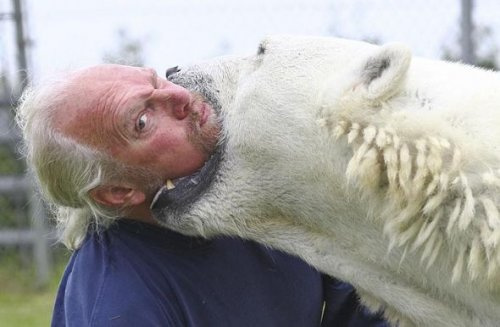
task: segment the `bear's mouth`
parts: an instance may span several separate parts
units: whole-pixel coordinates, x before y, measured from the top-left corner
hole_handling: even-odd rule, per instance
[[[178,213],[188,210],[190,206],[202,197],[210,188],[216,179],[220,164],[223,159],[224,144],[219,144],[216,148],[214,152],[206,162],[203,167],[191,175],[173,180],[168,180],[165,185],[161,187],[155,195],[150,206],[151,210],[156,213],[165,209]]]

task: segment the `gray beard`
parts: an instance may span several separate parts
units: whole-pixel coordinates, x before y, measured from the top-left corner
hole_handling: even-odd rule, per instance
[[[187,70],[170,75],[167,79],[171,82],[187,89],[194,93],[201,95],[206,102],[210,104],[215,111],[218,117],[220,116],[221,110],[221,106],[215,91],[213,88],[213,79],[209,76],[198,71]]]
[[[213,79],[208,75],[198,71],[188,70],[185,71],[180,71],[167,77],[168,80],[173,83],[183,87],[192,92],[195,96],[200,97],[205,102],[209,104],[213,109],[217,118],[215,122],[212,122],[213,126],[210,130],[204,132],[199,130],[197,121],[191,118],[191,132],[190,141],[200,150],[209,155],[213,154],[218,142],[218,136],[213,135],[220,133],[221,120],[220,122],[221,106],[213,86]]]

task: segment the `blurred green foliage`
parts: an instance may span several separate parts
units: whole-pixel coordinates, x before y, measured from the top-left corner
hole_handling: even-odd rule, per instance
[[[33,265],[22,256],[22,249],[0,249],[0,295],[0,326],[19,327],[26,327],[49,326],[58,285],[66,264],[69,258],[69,252],[58,246],[53,248],[55,262],[53,271],[50,282],[44,289],[37,289],[35,286],[35,273]]]
[[[23,161],[17,159],[17,155],[12,147],[4,144],[0,145],[0,175],[22,174],[25,170],[25,166]]]
[[[0,293],[0,319],[2,322],[2,326],[19,327],[35,327],[50,326],[52,307],[52,303],[54,302],[55,294],[54,290],[35,293],[18,293],[14,294],[4,293]]]
[[[0,194],[0,228],[17,228],[29,226],[29,219],[27,219],[26,210],[28,206],[26,204],[27,200],[27,196],[16,196],[9,194]],[[0,143],[0,177],[16,175],[14,176],[21,176],[25,171],[25,166],[24,162],[16,151],[17,144]],[[3,111],[1,117],[2,121],[12,116],[12,113],[7,111],[11,108],[2,108]],[[1,122],[3,126],[11,126],[15,123],[11,121]],[[9,131],[0,131],[0,133],[6,133]]]
[[[0,195],[0,228],[16,228],[25,227],[29,225],[29,220],[22,207],[24,205],[20,205],[15,200],[8,196]]]
[[[19,196],[15,197],[7,194],[0,194],[0,228],[17,228],[28,225],[29,221],[26,216],[27,200],[26,196],[20,198]],[[15,151],[14,146],[6,144],[0,144],[0,176],[19,175],[23,174],[25,170],[25,166],[23,161],[19,160],[19,156]]]

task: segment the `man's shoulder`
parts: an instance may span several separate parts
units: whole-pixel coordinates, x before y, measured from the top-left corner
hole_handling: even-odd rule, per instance
[[[178,323],[182,317],[178,316],[179,309],[174,291],[170,285],[168,262],[176,259],[163,257],[159,267],[160,259],[153,246],[147,242],[142,242],[140,238],[130,237],[123,233],[118,236],[109,231],[105,231],[101,233],[89,235],[81,248],[74,252],[67,267],[61,283],[54,310],[54,326],[65,325],[57,323],[70,317],[72,321],[80,322],[84,325],[95,326],[132,326],[144,322],[151,322],[147,326],[154,325],[155,318],[163,322],[171,320]]]
[[[151,291],[148,285],[154,282],[156,290],[160,284],[163,292],[168,291],[171,271],[177,269],[177,261],[182,259],[182,253],[175,252],[175,247],[169,248],[151,238],[153,235],[148,231],[126,228],[121,224],[121,229],[114,228],[89,235],[80,249],[74,252],[66,271],[71,277],[70,282],[76,286],[93,285],[95,292],[99,292],[98,286],[109,290],[113,289],[122,290],[124,286],[131,291]]]
[[[111,230],[88,239],[80,250],[75,253],[69,266],[65,292],[63,283],[61,289],[64,295],[66,308],[59,316],[68,317],[68,308],[72,308],[85,317],[92,317],[95,324],[84,323],[80,325],[105,326],[115,324],[122,326],[140,325],[147,326],[163,325],[186,326],[202,325],[235,326],[289,326],[291,322],[303,321],[303,326],[309,326],[310,317],[320,317],[322,298],[321,278],[315,270],[298,259],[242,239],[218,238],[210,241],[187,237],[156,228],[134,224],[132,229]],[[262,312],[256,316],[251,312]],[[156,324],[154,318],[163,323]]]

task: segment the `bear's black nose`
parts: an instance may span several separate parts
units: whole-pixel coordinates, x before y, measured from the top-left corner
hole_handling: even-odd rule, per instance
[[[166,78],[168,79],[171,75],[176,73],[180,71],[181,70],[177,67],[179,66],[175,66],[175,67],[168,68],[166,71]]]

